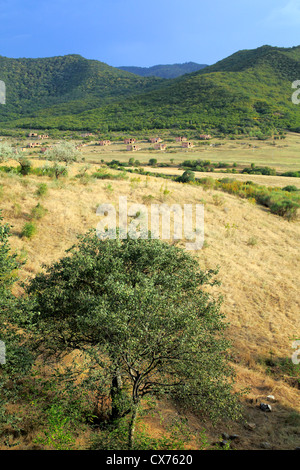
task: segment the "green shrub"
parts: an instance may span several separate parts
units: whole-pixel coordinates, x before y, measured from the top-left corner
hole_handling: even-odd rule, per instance
[[[19,176],[20,172],[20,168],[18,166],[18,168],[5,165],[1,166],[0,167],[0,171],[4,173],[9,173],[18,174]]]
[[[62,165],[57,165],[59,164],[55,163],[51,167],[47,165],[43,166],[44,167],[32,168],[30,173],[34,174],[38,176],[47,176],[53,178],[54,176],[57,180],[60,176],[67,176],[68,172],[66,167]]]
[[[186,183],[194,182],[195,180],[195,174],[194,172],[190,170],[186,170],[182,175],[177,178],[178,183],[179,182]]]
[[[299,178],[300,176],[300,171],[289,171],[284,173],[280,176],[292,177],[296,177]]]
[[[71,432],[72,427],[70,421],[69,417],[65,416],[64,410],[60,406],[52,405],[52,407],[48,410],[47,415],[47,428],[44,432],[44,436],[38,436],[34,441],[34,443],[49,447],[55,450],[70,450],[73,446],[75,444],[75,440]]]
[[[295,186],[293,185],[287,185],[289,186],[285,186],[285,187],[281,189],[284,191],[291,192],[295,192],[300,190]]]
[[[38,187],[35,194],[40,197],[42,197],[46,195],[48,191],[48,187],[46,183],[40,183]]]
[[[254,163],[253,165],[252,163],[250,168],[244,168],[242,172],[244,175],[244,173],[253,174],[270,175],[275,176],[276,174],[276,170],[272,168],[268,167],[255,167]]]
[[[52,170],[55,177],[57,179],[62,176],[67,176],[68,174],[67,168],[65,166],[61,165],[57,164],[59,163],[54,163]]]
[[[256,246],[258,242],[256,237],[253,236],[249,238],[247,242],[247,245],[250,246]]]
[[[114,190],[112,185],[111,184],[107,184],[104,188],[107,192],[112,193]]]
[[[114,174],[108,173],[106,170],[100,169],[99,170],[91,175],[93,178],[100,179],[110,179],[112,180],[125,179],[123,180],[128,179],[127,172],[125,171],[123,171],[118,174]]]
[[[24,237],[30,239],[34,236],[37,230],[36,225],[32,222],[28,222],[24,224],[24,225],[21,232],[21,237]]]
[[[137,428],[134,450],[185,450],[189,439],[191,439],[191,434],[187,426],[186,420],[179,418],[172,420],[171,424],[167,426],[168,435],[165,435],[161,437],[153,438],[148,434],[145,426],[139,421]],[[97,434],[92,437],[90,450],[128,450],[127,437],[127,433],[128,423],[123,419],[114,426],[110,425],[102,426]],[[197,436],[197,440],[201,449],[205,449],[208,445],[208,440],[206,435],[204,432],[200,432]]]
[[[263,189],[255,193],[255,198],[257,203],[262,205],[268,207],[272,204],[271,195],[268,191]]]
[[[218,162],[220,163],[216,164],[216,168],[229,168],[230,166],[230,164],[223,162]]]
[[[48,212],[46,208],[44,208],[39,202],[31,211],[31,218],[34,219],[40,219]]]
[[[270,209],[272,213],[286,218],[289,220],[294,220],[297,216],[297,210],[300,206],[300,205],[293,201],[289,199],[284,199],[277,202],[277,201],[271,204]]]
[[[197,180],[203,187],[204,190],[214,189],[218,184],[214,178],[210,177],[204,177],[206,178],[202,178],[198,180]]]
[[[19,159],[18,162],[20,165],[20,172],[23,176],[27,175],[31,172],[32,166],[30,160],[29,160],[26,158],[23,157]]]

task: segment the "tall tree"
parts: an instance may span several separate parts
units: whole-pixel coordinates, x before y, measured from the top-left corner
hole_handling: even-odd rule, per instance
[[[54,171],[56,178],[67,173],[67,168],[71,163],[76,162],[80,153],[76,147],[74,143],[65,141],[67,142],[62,142],[58,144],[51,148],[47,149],[44,155],[46,159],[53,162]],[[60,163],[64,163],[64,166],[58,164]]]
[[[78,349],[88,352],[111,382],[110,393],[114,419],[131,412],[127,447],[132,448],[136,416],[142,399],[147,395],[167,395],[180,397],[181,402],[205,411],[211,416],[233,416],[237,410],[236,400],[232,393],[233,371],[228,362],[227,355],[229,344],[223,335],[226,325],[220,310],[221,301],[209,294],[208,289],[217,284],[215,277],[216,271],[202,272],[196,258],[179,248],[157,240],[106,239],[100,241],[93,230],[80,238],[79,244],[71,248],[66,256],[33,279],[26,290],[34,303],[33,310],[38,331],[44,348],[46,344],[55,351],[67,351]],[[125,397],[131,400],[128,408]]]

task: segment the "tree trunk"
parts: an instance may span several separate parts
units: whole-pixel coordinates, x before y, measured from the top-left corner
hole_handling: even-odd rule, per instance
[[[134,441],[134,436],[136,420],[137,415],[139,406],[139,401],[137,401],[137,402],[133,404],[132,413],[132,414],[129,425],[128,442],[128,448],[130,451],[133,447]]]
[[[119,370],[117,369],[114,376],[113,375],[111,390],[111,401],[112,399],[111,408],[111,419],[112,421],[117,420],[122,417],[122,399],[121,401],[122,395],[122,382]]]

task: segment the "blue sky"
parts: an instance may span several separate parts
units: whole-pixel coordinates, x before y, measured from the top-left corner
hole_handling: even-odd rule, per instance
[[[284,47],[292,47],[300,44],[300,0],[215,0],[210,2],[198,0],[24,0],[0,0],[0,55],[10,57],[46,57],[76,53],[90,59],[96,59],[114,66],[129,65],[148,66],[192,61],[211,64],[241,49],[252,49],[265,44]]]

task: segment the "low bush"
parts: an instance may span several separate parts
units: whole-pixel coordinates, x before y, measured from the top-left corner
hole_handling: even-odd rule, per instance
[[[68,172],[66,166],[56,164],[52,166],[47,166],[35,168],[31,169],[31,173],[36,175],[37,176],[47,176],[51,178],[55,178],[57,179],[62,176],[67,176]]]
[[[296,218],[297,214],[297,210],[300,206],[300,205],[293,201],[289,199],[282,199],[282,200],[275,202],[271,204],[270,209],[272,213],[286,218],[289,220],[293,220]]]
[[[32,169],[31,161],[24,157],[22,157],[18,159],[18,163],[20,164],[20,168],[19,170],[22,175],[25,176],[31,173]]]
[[[295,192],[300,190],[295,186],[293,185],[287,185],[289,186],[285,186],[285,187],[281,189],[284,191],[291,192]]]
[[[252,166],[249,168],[244,168],[242,172],[242,173],[253,174],[267,175],[276,176],[276,170],[272,168],[268,167],[258,167]]]
[[[196,181],[206,189],[219,189],[230,194],[233,194],[251,201],[266,207],[274,214],[284,217],[289,220],[294,220],[297,216],[297,211],[300,206],[300,199],[298,191],[294,186],[288,187],[283,189],[275,187],[266,187],[255,184],[250,181],[245,182],[239,181],[229,178],[224,178],[219,180],[215,180],[212,178],[203,178]]]
[[[282,176],[291,177],[295,177],[299,178],[300,176],[300,171],[290,171],[286,172],[280,175]]]
[[[31,218],[34,219],[40,219],[48,212],[46,208],[44,208],[39,202],[31,211]]]
[[[46,195],[48,191],[48,187],[46,183],[42,183],[40,184],[39,184],[35,194],[40,197],[42,197]]]
[[[24,224],[24,225],[21,232],[21,237],[24,237],[30,239],[35,235],[37,230],[36,225],[32,222],[28,222]]]
[[[190,170],[186,170],[181,176],[177,177],[177,181],[179,182],[186,183],[194,182],[195,180],[195,174],[194,172]]]
[[[99,169],[99,170],[91,175],[93,178],[100,179],[108,179],[115,180],[124,179],[128,179],[128,176],[126,171],[122,171],[121,173],[117,174],[112,174],[103,169]]]

